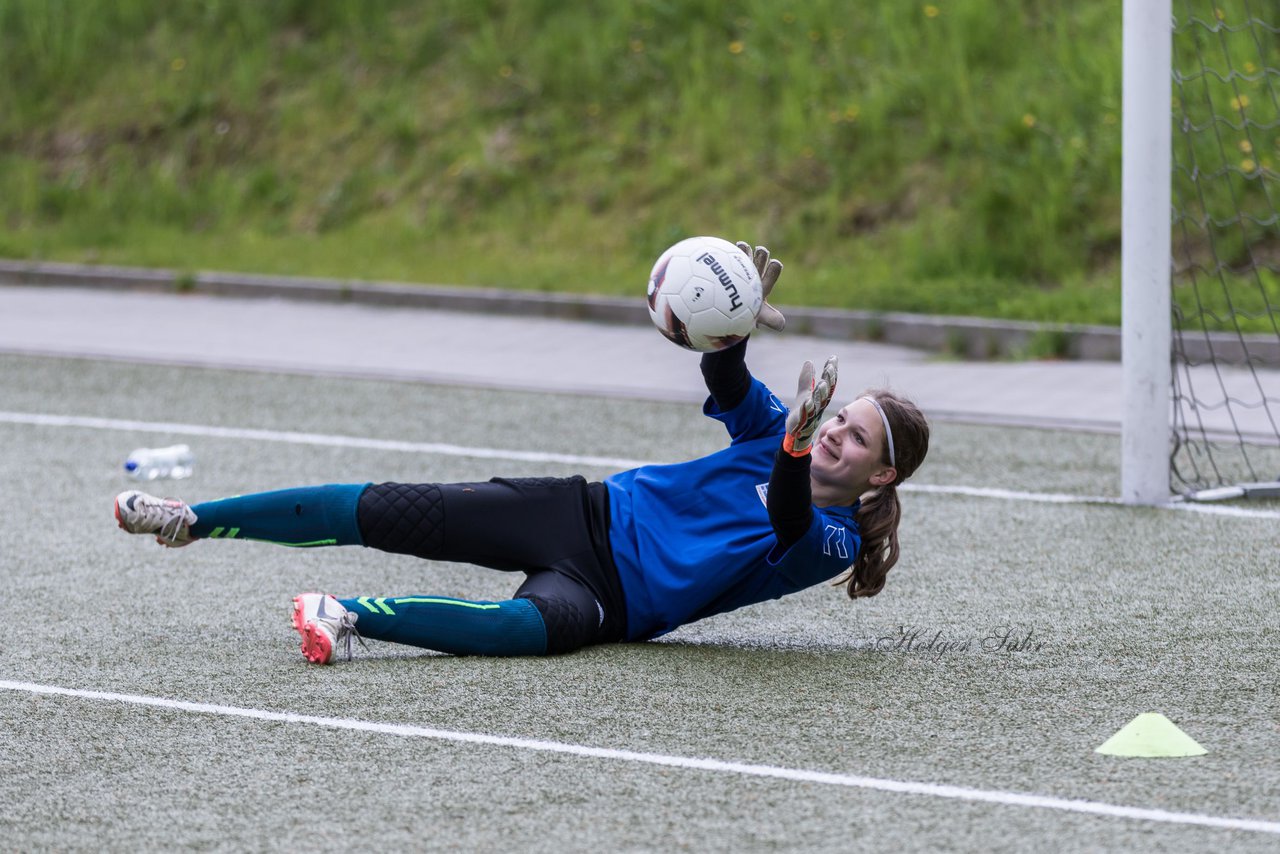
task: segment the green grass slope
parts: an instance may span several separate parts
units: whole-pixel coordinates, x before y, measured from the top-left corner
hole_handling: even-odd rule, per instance
[[[652,260],[672,241],[699,232],[766,242],[793,267],[782,302],[1071,322],[1118,323],[1121,19],[1117,4],[1095,0],[1066,5],[1038,0],[955,0],[930,4],[847,0],[562,4],[551,0],[291,2],[115,0],[0,0],[0,256],[639,295]]]

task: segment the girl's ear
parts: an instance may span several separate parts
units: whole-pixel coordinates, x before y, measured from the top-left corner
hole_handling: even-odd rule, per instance
[[[879,487],[893,482],[897,476],[896,468],[891,467],[887,467],[872,475],[870,482],[873,486]]]

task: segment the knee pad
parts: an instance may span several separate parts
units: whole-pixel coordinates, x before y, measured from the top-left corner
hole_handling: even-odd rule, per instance
[[[357,509],[357,523],[366,546],[392,552],[430,558],[442,549],[444,534],[444,505],[440,487],[435,484],[382,483],[370,485],[360,496]]]
[[[595,641],[599,626],[599,612],[593,608],[590,613],[585,613],[580,603],[565,598],[526,593],[516,595],[532,602],[542,616],[546,632],[546,654],[558,654],[574,651]]]

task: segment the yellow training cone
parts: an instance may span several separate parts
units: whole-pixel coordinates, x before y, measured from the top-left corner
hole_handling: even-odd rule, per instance
[[[1138,715],[1094,751],[1103,754],[1130,757],[1179,757],[1205,755],[1207,751],[1164,716],[1158,713],[1146,713]]]

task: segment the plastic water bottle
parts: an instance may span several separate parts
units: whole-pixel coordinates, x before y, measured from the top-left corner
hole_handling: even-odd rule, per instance
[[[195,459],[188,445],[181,444],[159,448],[137,448],[129,454],[124,463],[124,470],[127,477],[136,481],[149,481],[166,478],[177,479],[192,476]]]

